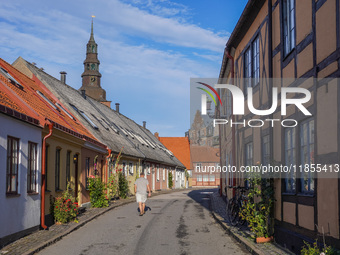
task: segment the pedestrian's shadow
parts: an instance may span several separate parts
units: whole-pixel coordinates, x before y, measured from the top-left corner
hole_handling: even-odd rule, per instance
[[[145,206],[145,212],[151,211],[152,210],[151,207],[147,206]],[[137,208],[137,212],[140,213],[140,210],[138,206]]]

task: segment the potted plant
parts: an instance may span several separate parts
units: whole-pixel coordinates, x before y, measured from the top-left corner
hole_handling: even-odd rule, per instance
[[[249,186],[248,201],[247,203],[243,204],[240,214],[241,218],[247,221],[251,231],[254,233],[257,244],[258,243],[268,242],[273,240],[271,227],[270,224],[270,215],[273,208],[274,202],[274,191],[271,185],[268,185],[270,180],[266,179],[261,179],[260,174],[252,174],[248,179]]]

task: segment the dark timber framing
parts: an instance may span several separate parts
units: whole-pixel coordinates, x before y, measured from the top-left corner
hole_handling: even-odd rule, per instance
[[[257,36],[260,42],[260,59],[262,66],[260,70],[260,78],[273,78],[273,58],[280,54],[278,73],[283,77],[284,70],[288,65],[292,66],[292,78],[298,78],[298,62],[299,54],[311,45],[313,66],[303,74],[299,74],[299,78],[315,78],[313,84],[309,89],[313,94],[313,103],[308,109],[314,117],[307,117],[298,112],[289,116],[300,122],[295,130],[295,146],[296,164],[301,163],[301,145],[300,136],[301,122],[310,119],[314,119],[314,162],[324,164],[332,164],[340,162],[340,134],[337,135],[337,152],[333,152],[319,155],[317,141],[318,136],[317,111],[322,105],[317,103],[317,93],[320,89],[328,86],[326,80],[317,81],[319,73],[333,63],[337,62],[337,70],[325,77],[340,77],[340,0],[312,0],[311,11],[311,31],[296,45],[298,29],[297,24],[297,0],[294,1],[295,29],[295,47],[285,56],[284,51],[283,13],[282,8],[284,0],[268,1],[266,5],[264,0],[249,1],[227,44],[226,50],[236,49],[246,34],[262,8],[267,8],[268,12],[258,27],[253,26],[255,31],[244,47],[237,49],[240,53],[235,59],[235,84],[244,90],[243,84],[240,80],[244,74],[244,54]],[[301,194],[301,175],[296,175],[296,193],[285,193],[285,179],[281,179],[281,210],[275,220],[275,227],[282,236],[288,235],[298,238],[290,238],[293,245],[303,245],[302,240],[313,242],[318,236],[318,204],[322,203],[322,199],[318,199],[318,180],[314,179],[314,192],[310,194]],[[328,55],[325,59],[317,63],[317,53],[316,14],[327,1],[334,1],[336,5],[336,50]],[[238,164],[246,162],[245,145],[249,142],[255,142],[256,134],[246,134],[247,127],[237,127],[236,143],[238,147],[236,152]],[[299,205],[313,207],[314,217],[314,226],[309,229],[302,227],[303,223],[299,222]],[[258,147],[263,157],[262,138],[269,133],[271,157],[273,160],[274,152],[274,138],[273,130],[260,128],[260,143]],[[295,204],[295,225],[284,221],[284,202]],[[273,12],[279,7],[279,15],[280,29],[278,45],[273,45],[273,19],[277,19]],[[337,130],[340,131],[340,78],[337,82]],[[281,126],[281,161],[285,160],[285,129]],[[272,84],[268,86],[268,101],[263,103],[260,95],[260,104],[264,108],[272,105]],[[339,239],[325,235],[326,244],[340,248]],[[340,230],[340,174],[339,172],[338,187],[338,226]],[[236,121],[252,118],[250,114],[242,117],[237,116]],[[253,93],[261,92],[260,85],[253,88]],[[293,82],[290,86],[298,86],[300,82]],[[270,117],[272,118],[280,110],[276,110]],[[268,61],[268,67],[264,61]],[[256,159],[253,154],[253,162]],[[257,117],[263,120],[262,116]]]

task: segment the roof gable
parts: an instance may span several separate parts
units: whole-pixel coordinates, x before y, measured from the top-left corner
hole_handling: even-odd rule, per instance
[[[55,127],[65,132],[82,139],[86,138],[93,143],[98,143],[93,135],[86,130],[80,123],[72,119],[65,113],[58,108],[56,104],[59,101],[53,95],[49,93],[46,87],[42,83],[37,80],[32,79],[22,73],[1,58],[0,61],[0,67],[7,71],[20,85],[19,87],[15,82],[7,80],[9,79],[0,74],[0,78],[7,90],[12,92],[15,102],[26,110],[28,109],[35,113],[36,117],[43,126],[49,121],[54,123]]]
[[[188,137],[159,137],[159,139],[162,143],[166,147],[171,151],[172,151],[175,156],[182,162],[187,169],[192,169],[191,165],[190,148]]]

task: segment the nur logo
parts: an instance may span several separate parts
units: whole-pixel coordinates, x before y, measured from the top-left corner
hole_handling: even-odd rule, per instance
[[[235,85],[225,84],[215,84],[215,88],[220,89],[227,89],[231,92],[233,99],[232,103],[234,115],[244,115],[245,111],[244,106],[246,101],[247,101],[248,109],[252,114],[262,116],[269,115],[275,112],[278,106],[278,96],[279,98],[278,88],[274,87],[272,89],[272,106],[268,109],[255,109],[253,102],[253,91],[252,87],[247,88],[248,99],[246,100],[242,90]],[[309,90],[304,88],[290,87],[281,87],[281,115],[284,116],[287,114],[287,105],[295,105],[305,116],[309,116],[313,115],[302,105],[308,102],[311,98],[311,94]],[[206,102],[206,95],[202,94],[201,101],[201,115],[207,115]],[[214,92],[222,107],[222,102],[216,90],[209,85],[201,82],[198,83],[207,87]],[[196,87],[206,92],[213,100],[216,106],[217,104],[215,99],[211,93],[207,90],[199,87]],[[288,95],[289,94],[301,94],[305,96],[296,98]]]
[[[202,115],[206,115],[207,113],[207,98],[205,94],[202,94],[201,97],[201,113]],[[196,82],[202,85],[207,87],[208,88],[215,94],[219,101],[221,106],[222,106],[222,102],[220,97],[215,89],[209,85],[205,83],[200,82]],[[217,106],[217,102],[216,102],[215,98],[209,90],[200,87],[196,87],[201,90],[202,90],[208,94],[211,97],[215,104],[215,106]]]

